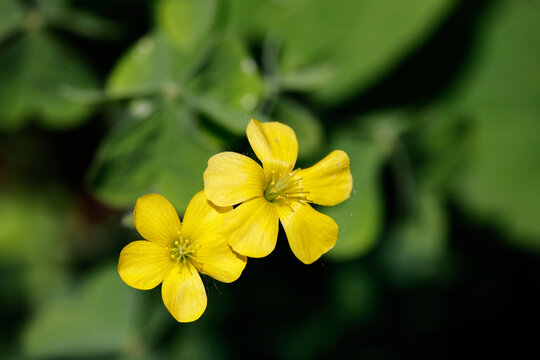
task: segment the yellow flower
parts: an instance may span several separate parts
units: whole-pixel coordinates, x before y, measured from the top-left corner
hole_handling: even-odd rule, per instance
[[[227,243],[221,232],[223,220],[233,207],[219,208],[209,203],[201,190],[188,204],[182,225],[172,204],[160,194],[149,194],[141,197],[137,200],[134,217],[136,227],[141,236],[147,240],[135,241],[125,246],[120,255],[118,269],[120,276],[126,284],[135,288],[145,290],[151,289],[162,283],[162,296],[165,306],[178,322],[189,322],[198,319],[205,310],[207,302],[205,289],[199,273],[203,273],[223,282],[233,282],[240,276],[246,264],[246,258],[233,252]]]
[[[262,167],[249,157],[233,152],[222,152],[211,157],[204,175],[205,193],[207,199],[219,206],[229,206],[240,204],[224,219],[224,231],[232,248],[240,254],[252,257],[264,257],[271,253],[275,247],[278,235],[279,221],[282,223],[291,248],[296,257],[306,264],[312,263],[334,246],[337,239],[338,226],[331,218],[313,209],[309,203],[313,203],[328,206],[335,205],[349,198],[352,188],[352,180],[348,155],[340,150],[333,151],[322,160],[310,168],[293,170],[298,155],[298,145],[295,133],[289,126],[276,122],[261,123],[252,118],[247,128],[247,137],[255,153],[262,163]]]

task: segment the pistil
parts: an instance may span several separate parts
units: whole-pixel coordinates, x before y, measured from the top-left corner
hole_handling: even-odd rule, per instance
[[[169,248],[171,254],[171,258],[174,262],[179,263],[183,263],[187,260],[191,260],[193,257],[195,249],[192,242],[188,239],[182,238],[179,234],[179,240],[175,241],[173,246]]]
[[[301,186],[302,179],[297,174],[298,169],[284,174],[278,174],[277,177],[273,169],[270,181],[269,183],[267,180],[267,185],[264,192],[264,196],[270,203],[281,199],[301,201],[305,201],[306,198],[304,190]]]

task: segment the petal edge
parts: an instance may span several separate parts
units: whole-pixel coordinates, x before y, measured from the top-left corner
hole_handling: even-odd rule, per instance
[[[314,262],[327,252],[333,248],[337,240],[338,230],[338,226],[332,218],[315,210],[308,203],[292,202],[288,204],[279,203],[278,210],[279,217],[287,236],[290,247],[297,258],[305,264],[310,264]]]
[[[257,196],[262,196],[265,181],[263,170],[260,165],[247,156],[232,152],[222,152],[211,157],[208,161],[208,165],[203,175],[204,183],[204,192],[207,199],[219,206],[232,206]]]

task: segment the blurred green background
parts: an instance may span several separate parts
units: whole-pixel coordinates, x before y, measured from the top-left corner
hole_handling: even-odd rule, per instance
[[[538,355],[540,252],[540,2],[533,0],[146,0],[0,0],[0,359],[309,359],[342,358],[381,359],[410,358],[441,359],[469,356],[516,358],[519,351],[532,350]],[[350,156],[355,189],[348,202],[323,210],[337,221],[341,229],[336,247],[315,264],[305,267],[292,255],[282,232],[276,250],[266,259],[250,259],[242,277],[231,285],[204,278],[210,303],[203,317],[192,324],[177,324],[161,302],[160,288],[140,292],[122,283],[116,270],[119,252],[127,243],[140,238],[133,227],[132,210],[138,196],[155,191],[167,196],[182,214],[189,199],[203,186],[202,177],[209,156],[224,149],[250,153],[244,130],[250,117],[287,123],[295,130],[300,144],[299,166],[309,166],[333,149],[344,149]]]

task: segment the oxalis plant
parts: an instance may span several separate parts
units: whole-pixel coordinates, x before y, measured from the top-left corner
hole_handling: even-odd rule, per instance
[[[354,358],[440,357],[441,348],[450,356],[463,352],[447,346],[449,333],[478,340],[478,334],[488,334],[489,344],[504,345],[535,333],[518,319],[533,319],[538,299],[533,294],[540,235],[539,88],[540,10],[536,0],[136,0],[0,0],[0,358],[49,359],[93,358],[184,359],[255,358],[303,359]],[[484,356],[500,348],[482,346]],[[517,337],[504,331],[524,328]]]

